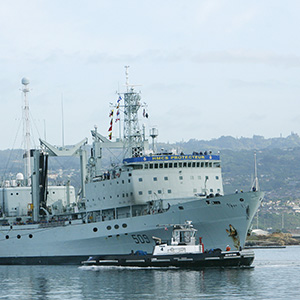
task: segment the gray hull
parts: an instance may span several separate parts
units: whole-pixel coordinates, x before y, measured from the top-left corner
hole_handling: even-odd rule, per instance
[[[153,236],[159,237],[163,240],[170,240],[172,224],[181,224],[189,219],[198,231],[198,237],[202,237],[205,249],[214,249],[219,248],[224,251],[228,244],[232,250],[237,250],[244,245],[247,233],[252,220],[263,197],[263,192],[249,192],[212,198],[199,199],[171,206],[168,210],[162,213],[125,218],[99,222],[85,223],[73,221],[62,226],[42,227],[38,224],[30,225],[2,226],[0,234],[0,264],[79,264],[90,256],[99,255],[123,255],[140,250],[151,253],[154,245]]]

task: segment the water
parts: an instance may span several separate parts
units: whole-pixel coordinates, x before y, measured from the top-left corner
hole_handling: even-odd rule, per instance
[[[294,246],[283,249],[255,249],[256,258],[252,269],[210,269],[199,271],[171,269],[158,269],[120,268],[106,267],[90,270],[73,266],[0,266],[0,299],[20,299],[24,300],[29,299],[49,300],[56,299],[84,299],[89,300],[100,299],[129,300],[140,299],[173,299],[295,299],[300,299],[300,246]]]

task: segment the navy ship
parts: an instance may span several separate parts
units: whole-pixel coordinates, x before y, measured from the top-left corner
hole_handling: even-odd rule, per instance
[[[108,136],[101,135],[96,127],[91,131],[93,142],[91,151],[86,150],[87,139],[68,149],[55,147],[40,139],[41,148],[26,152],[34,163],[28,180],[31,185],[24,186],[20,174],[18,183],[14,186],[2,186],[0,228],[0,264],[79,264],[91,256],[95,257],[111,255],[116,257],[140,251],[151,253],[155,244],[154,236],[168,241],[174,224],[183,224],[187,220],[191,221],[206,250],[219,249],[224,252],[227,247],[240,252],[243,248],[251,222],[263,198],[263,192],[260,191],[256,179],[248,192],[224,195],[222,180],[220,154],[207,151],[196,151],[189,154],[173,151],[155,151],[155,140],[158,133],[156,128],[150,129],[151,145],[146,136],[144,126],[139,126],[139,118],[149,117],[140,95],[129,82],[127,66],[126,71],[126,91],[120,94],[109,115],[111,119]],[[58,197],[53,200],[50,196],[58,195],[58,188],[47,185],[47,176],[48,156],[78,155],[80,159],[81,171],[81,184],[80,197],[75,197],[73,187],[68,185],[64,187]],[[117,152],[117,159],[108,165],[103,162],[103,155],[106,149]],[[123,122],[122,132],[117,139],[112,134],[112,126],[117,122]]]

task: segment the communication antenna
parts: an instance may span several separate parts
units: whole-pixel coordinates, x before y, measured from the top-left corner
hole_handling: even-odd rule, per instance
[[[252,190],[255,191],[259,191],[259,185],[257,173],[257,165],[256,154],[256,150],[254,153],[254,181],[252,185]]]
[[[129,91],[129,75],[128,68],[131,66],[125,66],[126,83],[127,91],[128,93]]]
[[[61,96],[61,105],[62,121],[62,147],[64,147],[64,114],[63,99],[63,93]]]
[[[25,78],[22,78],[21,82],[23,86],[22,90],[24,97],[23,119],[24,141],[25,139],[25,157],[26,155],[25,164],[25,177],[27,184],[27,186],[30,186],[31,182],[30,178],[31,174],[31,170],[30,151],[31,146],[30,143],[30,130],[29,109],[29,105],[28,101],[27,94],[31,90],[29,90],[28,86],[30,82],[29,79],[24,77]]]

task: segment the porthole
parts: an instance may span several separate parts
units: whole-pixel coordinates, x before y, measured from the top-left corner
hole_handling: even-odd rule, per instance
[[[21,235],[17,235],[17,238],[20,239],[21,237]]]
[[[125,224],[124,222],[122,225],[123,228],[126,228],[127,226],[126,222]]]
[[[120,228],[118,227],[120,226],[116,224],[114,227],[116,229]]]
[[[111,230],[111,226],[107,226],[107,230]]]
[[[9,235],[6,235],[6,239],[9,239]]]
[[[185,208],[182,206],[177,207],[180,209],[178,210],[183,210]]]
[[[240,198],[240,201],[243,202],[245,200],[242,198]]]
[[[33,238],[33,235],[31,234],[29,234],[29,238]]]
[[[98,230],[98,228],[94,227],[93,230],[95,232],[99,231]]]

